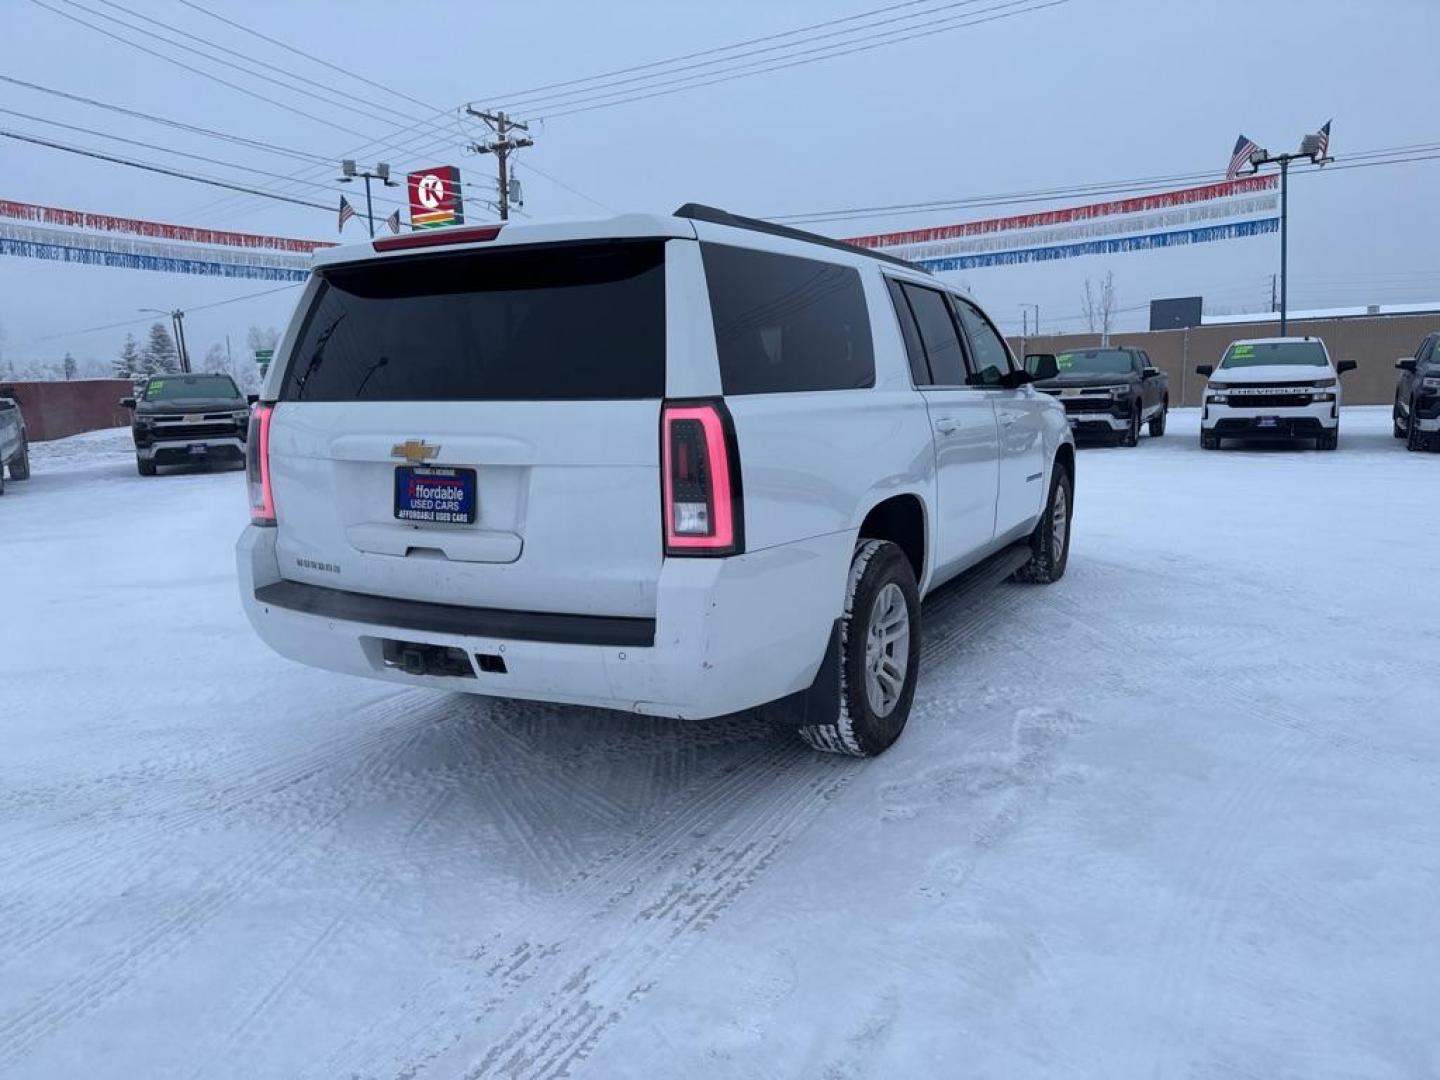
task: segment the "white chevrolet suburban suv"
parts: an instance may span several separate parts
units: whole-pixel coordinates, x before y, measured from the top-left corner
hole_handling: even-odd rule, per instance
[[[559,224],[512,224],[418,232],[322,252],[272,367],[247,440],[251,520],[238,545],[239,586],[253,627],[278,652],[311,665],[412,685],[700,719],[762,706],[818,749],[864,756],[884,751],[904,728],[917,682],[921,597],[950,579],[1056,581],[1066,570],[1074,489],[1074,447],[1061,406],[1029,385],[1055,373],[1053,356],[1026,374],[982,310],[915,267],[856,247],[690,204],[672,214]]]
[[[1200,440],[1203,449],[1220,449],[1222,439],[1313,440],[1318,450],[1334,450],[1338,444],[1339,410],[1341,399],[1340,375],[1356,368],[1355,361],[1332,362],[1323,341],[1315,336],[1242,340],[1231,343],[1218,366],[1197,365],[1196,372],[1208,378],[1203,401]]]

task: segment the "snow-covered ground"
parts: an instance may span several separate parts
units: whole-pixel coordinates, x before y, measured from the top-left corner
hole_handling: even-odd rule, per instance
[[[977,599],[940,594],[926,606],[924,670],[909,730],[895,750],[869,764],[817,756],[747,718],[697,724],[409,691],[296,667],[268,653],[251,634],[236,603],[231,547],[245,510],[241,472],[136,477],[123,430],[34,448],[34,478],[0,497],[0,1074],[9,1077],[1105,1077],[1415,1078],[1440,1076],[1440,831],[1440,455],[1406,454],[1381,409],[1347,409],[1339,452],[1198,450],[1195,413],[1174,413],[1170,435],[1136,448],[1082,450],[1070,574],[1055,588],[1008,585]]]

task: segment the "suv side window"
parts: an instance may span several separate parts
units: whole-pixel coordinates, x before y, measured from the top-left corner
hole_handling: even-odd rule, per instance
[[[932,384],[929,369],[919,331],[914,315],[898,281],[886,276],[886,283],[903,337],[914,385],[918,387]]]
[[[852,389],[874,386],[875,376],[872,335],[862,282],[857,269],[798,257],[704,242],[701,246],[725,395]]]
[[[913,313],[928,360],[930,379],[925,385],[959,387],[966,386],[964,353],[959,333],[944,293],[904,282],[901,287]]]
[[[970,341],[973,372],[972,385],[999,387],[1002,378],[1012,369],[1012,360],[1007,346],[993,326],[980,310],[969,301],[958,297],[952,297]]]

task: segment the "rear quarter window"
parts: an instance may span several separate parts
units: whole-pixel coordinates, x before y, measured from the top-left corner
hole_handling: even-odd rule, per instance
[[[701,244],[724,392],[728,395],[854,389],[875,385],[873,341],[862,281],[857,269],[809,259],[716,244]]]
[[[321,269],[321,283],[289,361],[279,397],[287,401],[464,401],[642,399],[663,397],[665,380],[664,243],[646,240],[476,250],[370,261]]]

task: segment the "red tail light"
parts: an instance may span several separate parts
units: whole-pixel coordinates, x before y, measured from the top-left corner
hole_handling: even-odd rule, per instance
[[[667,403],[662,410],[662,479],[666,555],[721,556],[740,554],[744,549],[742,496],[737,445],[730,415],[721,401]]]
[[[256,406],[250,418],[246,443],[246,462],[247,484],[251,515],[251,524],[259,526],[276,526],[276,521],[269,465],[269,438],[271,418],[274,406],[270,404],[261,404]]]

